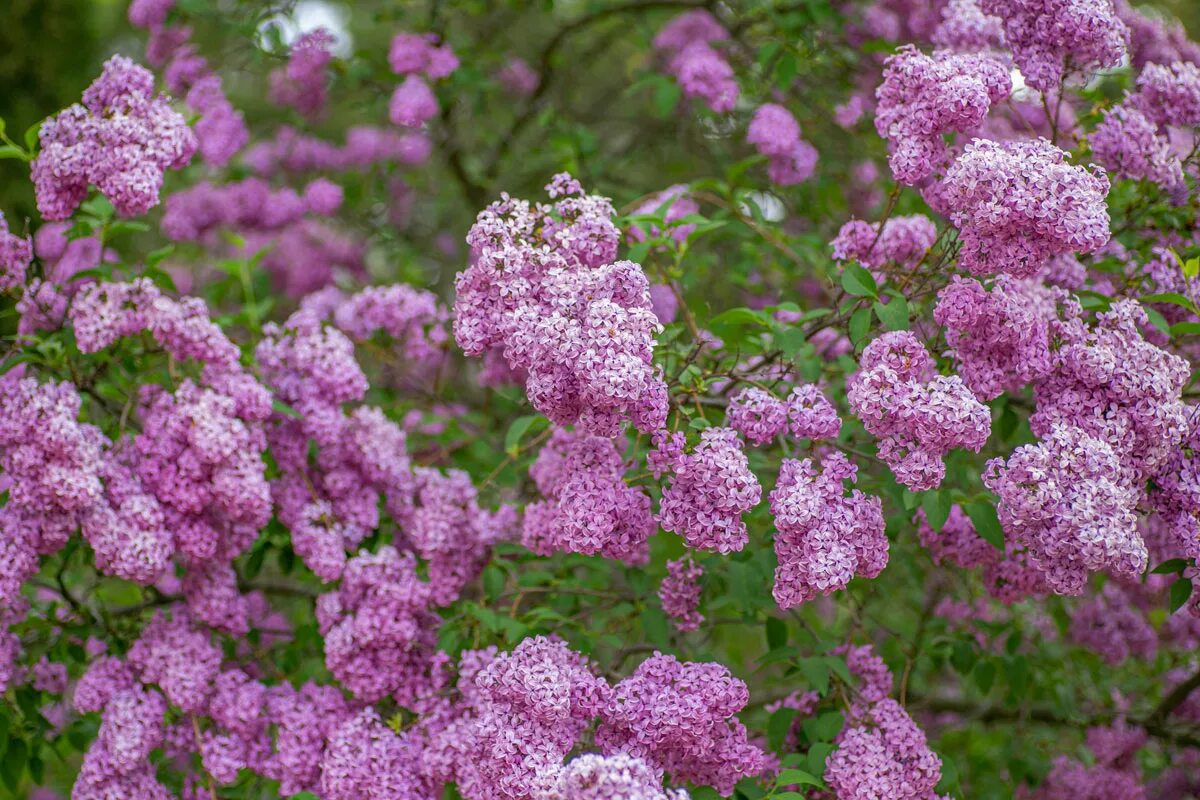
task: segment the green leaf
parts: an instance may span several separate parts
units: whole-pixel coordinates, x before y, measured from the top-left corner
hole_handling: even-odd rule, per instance
[[[973,677],[976,684],[982,694],[987,695],[993,686],[996,675],[996,667],[990,660],[981,660],[976,665],[973,671]]]
[[[819,778],[806,771],[793,768],[781,770],[776,781],[776,786],[807,785],[818,786],[823,786],[823,781]]]
[[[22,739],[14,739],[9,742],[8,747],[0,764],[0,769],[4,782],[14,794],[18,790],[25,767],[28,755],[28,747]]]
[[[669,634],[668,620],[661,610],[654,608],[645,608],[641,615],[641,623],[647,639],[653,644],[659,646],[667,646]]]
[[[42,125],[42,121],[38,121],[31,126],[25,131],[24,140],[26,147],[31,153],[37,148],[40,129]]]
[[[1190,579],[1184,578],[1180,578],[1169,586],[1169,608],[1172,614],[1180,609],[1189,599],[1193,590],[1193,585]]]
[[[767,732],[768,744],[771,750],[779,750],[782,746],[798,713],[794,708],[781,707],[772,714],[768,721]]]
[[[0,146],[0,159],[12,159],[29,160],[25,151],[18,147],[13,145]]]
[[[858,297],[869,297],[874,298],[878,296],[878,289],[874,278],[868,270],[854,262],[847,262],[842,275],[842,287],[848,294]]]
[[[679,102],[681,95],[681,90],[674,80],[665,79],[656,82],[654,90],[654,103],[657,114],[660,118],[665,118],[675,109]]]
[[[509,426],[505,439],[505,451],[508,456],[515,458],[520,454],[520,442],[534,423],[541,418],[537,415],[528,415],[516,418]]]
[[[823,658],[805,658],[798,661],[798,666],[808,682],[819,694],[824,695],[828,692],[830,681],[830,668]]]
[[[769,617],[766,621],[766,637],[769,649],[774,650],[786,646],[788,639],[788,630],[785,622],[775,617]]]
[[[851,317],[848,328],[851,341],[857,346],[861,344],[869,331],[872,317],[872,312],[870,308],[863,308],[856,311]]]
[[[628,260],[639,263],[643,262],[650,251],[651,243],[647,238],[631,247],[627,255]]]
[[[971,671],[977,660],[977,654],[973,645],[969,642],[961,640],[954,644],[951,654],[950,661],[955,670],[961,674],[966,675]]]
[[[930,490],[923,493],[921,504],[928,523],[934,531],[940,531],[948,518],[951,508],[951,499],[949,493],[944,490]]]
[[[301,414],[290,406],[274,397],[272,400],[272,409],[279,414],[296,419],[301,419]]]
[[[1005,546],[1004,533],[993,504],[987,500],[980,499],[972,501],[965,506],[965,510],[975,527],[977,534],[998,549],[1003,550]]]
[[[1194,278],[1200,275],[1200,258],[1196,257],[1192,257],[1183,262],[1182,267],[1182,271],[1185,277],[1190,278]]]
[[[873,306],[876,314],[880,320],[889,331],[896,331],[909,330],[909,309],[905,297],[891,297],[888,303],[875,302]]]
[[[1181,558],[1174,558],[1163,562],[1152,570],[1150,574],[1174,574],[1182,572],[1190,563],[1188,560]]]
[[[823,742],[815,742],[810,747],[807,756],[807,760],[808,770],[815,775],[823,776],[828,758],[835,748],[831,743]]]
[[[1169,327],[1169,332],[1171,336],[1190,335],[1195,335],[1200,334],[1200,322],[1180,322]]]
[[[1178,293],[1159,293],[1146,295],[1139,298],[1140,302],[1145,303],[1164,303],[1171,304],[1182,307],[1190,311],[1194,311],[1195,307],[1189,299],[1183,295]]]

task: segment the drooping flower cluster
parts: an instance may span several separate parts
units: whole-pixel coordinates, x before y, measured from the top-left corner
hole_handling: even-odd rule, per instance
[[[990,434],[991,422],[989,410],[976,400],[960,377],[937,375],[933,358],[910,331],[884,333],[865,348],[860,361],[860,371],[852,377],[847,388],[848,402],[869,432],[879,438],[879,457],[890,466],[900,483],[915,491],[931,489],[939,485],[945,473],[944,456],[952,449],[960,447],[979,451]]]
[[[752,472],[736,432],[732,428],[714,427],[702,430],[700,442],[690,454],[682,451],[682,443],[671,437],[656,440],[658,467],[669,467],[671,474],[670,484],[663,489],[658,520],[663,529],[681,535],[688,546],[723,553],[741,550],[748,540],[747,528],[742,516],[761,500],[761,486]]]
[[[883,82],[877,91],[876,130],[889,144],[889,164],[897,181],[914,186],[935,172],[944,171],[951,155],[942,137],[948,132],[971,133],[980,127],[992,105],[1002,102],[1011,93],[1011,79],[1005,66],[994,58],[938,51],[929,56],[910,45],[902,48],[886,61]]]
[[[940,190],[939,202],[959,229],[961,245],[958,265],[975,275],[1005,273],[1018,277],[1032,277],[1053,257],[1077,252],[1092,253],[1110,241],[1109,218],[1105,200],[1110,185],[1103,170],[1094,166],[1091,171],[1067,163],[1066,153],[1045,140],[999,142],[977,139],[967,146],[948,172]]]
[[[788,410],[785,404],[765,390],[755,387],[748,387],[731,396],[726,410],[726,423],[747,439],[751,444],[760,446],[768,443],[785,430],[788,422]]]
[[[665,383],[651,361],[658,321],[650,305],[649,285],[640,266],[628,261],[613,261],[621,235],[611,219],[615,212],[606,198],[584,194],[579,184],[563,173],[547,188],[552,197],[562,198],[551,207],[505,197],[481,213],[468,236],[475,262],[458,276],[454,329],[458,344],[469,355],[478,356],[501,346],[512,369],[527,372],[526,390],[533,405],[558,425],[577,423],[597,435],[614,436],[627,418],[641,430],[651,431],[664,425],[667,403]]]
[[[1064,318],[1051,326],[1056,345],[1052,372],[1035,384],[1036,411],[1030,416],[1030,426],[1035,435],[1043,436],[1059,425],[1078,427],[1091,436],[1107,442],[1121,461],[1123,482],[1136,488],[1169,459],[1187,433],[1186,409],[1180,397],[1190,373],[1188,361],[1147,342],[1140,333],[1148,324],[1146,313],[1136,302],[1127,300],[1114,303],[1109,311],[1098,314],[1094,325],[1088,324],[1077,302],[1064,303]]]
[[[517,800],[541,797],[555,788],[565,755],[572,749],[581,733],[608,703],[611,690],[604,680],[594,675],[587,660],[556,639],[537,637],[524,640],[510,653],[501,654],[475,675],[474,686],[478,694],[469,748],[476,775],[473,799],[498,798]]]
[[[960,52],[977,52],[997,49],[1002,46],[1004,40],[1002,22],[999,18],[984,13],[979,4],[979,0],[949,0],[942,9],[942,20],[932,35],[931,40],[937,46]]]
[[[674,622],[677,629],[682,632],[688,632],[697,629],[705,618],[699,611],[702,588],[700,581],[704,574],[704,570],[702,566],[689,558],[667,561],[667,575],[662,581],[658,593],[664,611]]]
[[[277,413],[268,432],[272,453],[282,474],[273,487],[279,518],[296,536],[296,553],[324,580],[336,579],[345,563],[345,548],[355,548],[379,523],[379,496],[395,519],[406,520],[415,487],[403,430],[376,408],[360,407],[347,414],[342,405],[363,399],[368,383],[354,357],[353,343],[339,329],[323,325],[312,309],[301,309],[282,326],[268,325],[255,352],[265,380],[282,402],[289,404],[298,416]],[[309,461],[309,440],[318,447],[314,464]]]
[[[341,187],[324,180],[315,181],[301,194],[288,187],[274,189],[262,178],[249,178],[222,185],[200,182],[184,190],[172,194],[167,200],[162,222],[163,234],[175,241],[204,241],[214,230],[228,227],[240,233],[279,231],[300,221],[306,214],[331,215],[341,204]]]
[[[764,752],[749,742],[746,729],[735,716],[747,703],[750,695],[745,683],[731,675],[728,669],[719,664],[681,662],[672,656],[656,654],[640,664],[633,674],[613,687],[594,737],[598,746],[606,753],[623,753],[634,756],[667,773],[673,781],[713,786],[721,794],[728,797],[739,779],[760,774],[768,767]]]
[[[281,173],[337,172],[349,170],[365,170],[375,165],[393,163],[412,165],[424,163],[430,156],[432,146],[425,132],[410,130],[400,131],[367,125],[351,126],[346,132],[344,143],[339,145],[304,134],[289,126],[280,126],[272,139],[259,142],[247,150],[243,160],[256,173],[263,176],[272,176]]]
[[[1002,21],[1005,44],[1011,50],[1014,62],[1029,85],[1043,92],[1060,90],[1066,79],[1074,74],[1088,75],[1095,70],[1117,66],[1126,55],[1130,33],[1118,16],[1111,0],[980,0],[979,5],[984,13],[997,17]]]
[[[700,211],[699,205],[688,193],[686,184],[676,184],[653,194],[635,208],[630,214],[634,216],[654,213],[663,208],[663,221],[669,226],[671,239],[681,244],[686,241],[696,226],[689,223],[675,225],[671,224]],[[646,240],[646,233],[637,225],[631,225],[627,233],[629,240],[636,243]],[[656,225],[651,225],[648,232],[652,236],[660,236],[662,233]],[[663,320],[659,320],[665,324],[671,320]]]
[[[41,149],[31,168],[39,211],[46,220],[66,220],[86,198],[89,185],[94,186],[109,200],[120,215],[138,216],[158,204],[164,171],[185,167],[197,149],[197,140],[183,117],[171,107],[168,98],[154,93],[154,77],[149,71],[120,55],[106,61],[103,72],[84,92],[82,105],[73,105],[43,123],[39,134]]]
[[[831,243],[835,260],[842,261],[855,260],[872,271],[878,278],[889,264],[893,264],[902,272],[909,272],[916,268],[939,237],[934,223],[925,215],[916,214],[905,216],[894,216],[884,222],[880,233],[880,223],[870,223],[860,220],[851,220],[843,225]]]
[[[1079,428],[1055,425],[1038,443],[1017,447],[1006,463],[999,458],[988,462],[983,481],[999,498],[997,512],[1007,535],[1026,547],[1035,566],[1042,572],[1049,588],[1061,594],[1079,594],[1090,572],[1106,569],[1119,576],[1137,577],[1147,566],[1147,550],[1136,529],[1137,492],[1130,486],[1118,456],[1108,443],[1089,435]]]
[[[1050,321],[1057,316],[1056,295],[1037,282],[1013,280],[1009,275],[999,275],[989,290],[977,281],[956,276],[939,292],[933,320],[946,328],[946,339],[963,381],[980,400],[988,401],[1007,391],[1014,391],[1047,374],[1052,364],[1050,348]]]
[[[781,105],[769,103],[758,108],[747,130],[746,140],[770,160],[768,174],[772,181],[782,186],[788,186],[803,182],[813,175],[818,155],[814,147],[800,136],[800,127],[791,112]]]
[[[374,554],[362,552],[347,562],[339,589],[322,595],[318,600],[317,617],[324,644],[326,664],[330,671],[347,689],[364,702],[372,703],[390,695],[402,703],[425,688],[427,668],[434,651],[440,618],[431,610],[433,600],[431,586],[417,576],[415,558],[410,554],[402,554],[389,545]]]
[[[33,258],[33,241],[28,237],[21,237],[11,232],[6,218],[0,212],[0,291],[8,291],[25,283],[26,272]]]
[[[683,789],[663,789],[661,776],[642,760],[622,753],[602,757],[596,754],[584,754],[575,758],[564,767],[551,797],[555,800],[617,800],[623,798],[642,800],[688,800],[689,794]]]
[[[656,530],[649,497],[642,488],[627,486],[624,481],[625,466],[613,440],[581,432],[556,430],[529,471],[544,499],[527,505],[523,522],[522,543],[535,552],[544,555],[559,551],[597,554],[634,564],[646,563],[649,554],[647,540]]]
[[[1095,159],[1116,179],[1145,180],[1159,186],[1177,205],[1187,200],[1188,188],[1180,159],[1172,152],[1168,139],[1159,133],[1158,126],[1140,110],[1129,105],[1119,105],[1107,111],[1103,120],[1088,137],[1088,142]]]
[[[1119,721],[1110,728],[1093,728],[1088,730],[1086,741],[1095,758],[1093,763],[1088,764],[1063,756],[1058,757],[1042,785],[1030,795],[1030,800],[1079,800],[1083,798],[1120,798],[1124,800],[1150,800],[1141,779],[1141,769],[1135,754],[1146,742],[1146,733],[1142,730]]]
[[[842,422],[835,406],[817,385],[803,384],[794,388],[786,402],[789,429],[794,437],[816,440],[821,439],[836,439],[840,433]]]
[[[1157,649],[1158,636],[1141,609],[1132,602],[1128,592],[1114,581],[1108,581],[1101,591],[1083,601],[1075,608],[1071,619],[1070,636],[1073,641],[1098,653],[1111,665],[1117,665],[1131,657],[1152,659]]]
[[[395,125],[411,128],[418,128],[438,113],[438,101],[427,81],[446,78],[458,68],[459,62],[452,49],[446,44],[439,45],[436,36],[402,32],[394,37],[390,46],[388,60],[393,73],[405,76],[404,80],[394,91],[389,104],[389,118]]]
[[[848,668],[862,682],[847,714],[847,723],[835,740],[837,748],[827,759],[824,779],[839,798],[886,798],[898,800],[940,800],[933,790],[941,778],[941,759],[929,749],[925,735],[898,702],[888,697],[893,675],[869,647],[850,648],[847,657]]]
[[[728,39],[729,34],[707,10],[697,9],[678,16],[660,30],[654,40],[654,47],[665,57],[667,69],[676,79],[685,96],[701,98],[714,112],[725,113],[733,110],[739,95],[739,89],[732,67],[721,52],[711,44]]]
[[[337,40],[326,28],[317,28],[298,37],[291,47],[287,64],[271,72],[269,98],[277,105],[292,107],[308,119],[319,119],[324,113],[328,93],[325,71],[333,56],[332,49]]]
[[[783,461],[778,481],[769,498],[776,528],[775,549],[778,560],[773,595],[780,608],[789,608],[844,588],[855,575],[876,578],[888,562],[888,541],[885,533],[880,499],[855,490],[845,497],[843,481],[856,479],[857,469],[842,453],[834,452],[824,458],[819,475],[811,459]]]

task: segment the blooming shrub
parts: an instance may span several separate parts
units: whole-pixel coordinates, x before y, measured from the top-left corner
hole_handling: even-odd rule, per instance
[[[1200,797],[1200,391],[1200,204],[1200,45],[1160,10],[1114,0],[812,0],[802,3],[233,3],[133,0],[119,24],[79,0],[105,50],[57,106],[31,89],[0,130],[0,526],[0,794],[39,800],[708,800],[1179,799]],[[39,52],[87,44],[40,36]]]

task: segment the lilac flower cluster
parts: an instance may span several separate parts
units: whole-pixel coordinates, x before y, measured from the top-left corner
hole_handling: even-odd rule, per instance
[[[746,140],[770,160],[768,174],[772,181],[782,186],[792,185],[805,181],[813,174],[818,156],[817,152],[811,144],[800,137],[800,127],[791,113],[781,105],[769,103],[758,107],[747,130]]]
[[[164,79],[170,90],[185,99],[187,106],[200,117],[195,126],[195,134],[201,159],[213,167],[224,167],[248,141],[249,133],[243,115],[231,105],[225,94],[221,77],[210,68],[207,61],[189,41],[191,28],[166,24],[168,13],[175,5],[175,0],[148,0],[130,3],[128,14],[131,24],[151,31],[146,48],[146,59],[154,67],[165,66]]]
[[[758,504],[761,498],[761,487],[749,464],[736,433],[732,428],[715,427],[702,430],[699,443],[690,454],[683,452],[682,435],[655,437],[656,450],[651,470],[671,470],[670,484],[663,489],[658,520],[663,530],[678,533],[689,547],[725,553],[742,550],[748,540],[748,532],[742,515]]]
[[[943,139],[945,133],[971,133],[979,128],[991,107],[1007,98],[1012,88],[1008,70],[998,61],[987,56],[958,54],[940,51],[928,56],[909,44],[887,59],[883,82],[877,91],[876,130],[889,144],[889,164],[897,181],[915,186],[935,172],[943,171],[951,158]]]
[[[534,552],[545,555],[560,551],[597,555],[634,564],[644,564],[649,556],[647,540],[656,530],[650,499],[642,488],[626,486],[624,481],[625,465],[613,441],[603,437],[559,429],[554,432],[529,471],[545,500],[526,505],[521,541]]]
[[[89,185],[93,185],[111,202],[118,213],[127,216],[141,215],[157,204],[165,170],[185,167],[197,149],[196,138],[182,116],[172,109],[166,96],[155,96],[153,74],[123,56],[114,56],[106,62],[102,74],[84,92],[82,105],[73,105],[43,123],[39,134],[41,149],[31,167],[39,211],[46,220],[66,220],[86,198]]]
[[[1107,110],[1102,121],[1088,137],[1088,142],[1095,159],[1116,179],[1145,180],[1159,186],[1177,205],[1187,201],[1188,188],[1180,160],[1172,151],[1168,139],[1159,133],[1158,126],[1139,109],[1123,104]]]
[[[728,425],[746,438],[749,443],[759,446],[769,443],[778,435],[785,431],[788,421],[788,410],[786,405],[765,390],[755,387],[748,387],[731,396],[726,411],[726,421]]]
[[[701,98],[714,112],[725,113],[733,110],[739,95],[739,89],[733,69],[721,52],[713,47],[713,43],[728,39],[729,34],[707,10],[697,9],[678,16],[660,30],[654,40],[654,47],[665,57],[667,70],[674,76],[685,96]]]
[[[22,237],[12,233],[4,215],[0,212],[0,291],[8,291],[25,284],[26,272],[33,259],[33,241],[28,237]]]
[[[674,622],[676,628],[681,632],[689,632],[697,629],[705,618],[699,611],[702,588],[700,581],[704,574],[703,567],[690,558],[686,557],[681,559],[668,561],[666,565],[667,573],[660,586],[658,593],[664,611]]]
[[[475,262],[457,277],[454,331],[458,343],[468,355],[477,356],[499,346],[512,369],[527,372],[526,390],[533,405],[558,425],[577,423],[597,435],[614,436],[628,418],[643,432],[660,428],[665,422],[667,403],[665,383],[651,361],[658,321],[650,305],[649,285],[640,266],[628,261],[614,261],[621,233],[612,222],[613,208],[606,198],[584,194],[579,183],[562,173],[547,187],[552,197],[561,198],[552,206],[530,204],[506,196],[481,213],[468,236]]]
[[[888,264],[892,264],[904,272],[910,272],[918,266],[938,238],[937,230],[933,222],[924,214],[893,216],[882,224],[882,233],[879,223],[870,223],[860,220],[851,220],[843,225],[831,243],[834,259],[838,261],[854,260],[871,270],[878,280],[882,276]]]
[[[1149,796],[1141,779],[1141,770],[1136,757],[1146,738],[1144,731],[1119,721],[1110,728],[1093,728],[1087,731],[1086,742],[1095,757],[1093,763],[1088,764],[1063,756],[1056,758],[1052,768],[1043,783],[1030,796],[1030,800],[1077,800],[1081,798],[1122,798],[1126,800],[1148,800]]]
[[[850,405],[868,431],[879,438],[879,457],[890,466],[900,483],[915,491],[937,488],[945,474],[944,456],[957,446],[979,452],[990,434],[991,422],[989,409],[977,401],[960,377],[936,375],[933,358],[911,331],[884,333],[865,348],[860,361],[860,370],[849,381],[846,394]]]
[[[299,36],[292,45],[286,66],[274,70],[270,75],[270,100],[278,105],[292,107],[308,119],[319,119],[323,114],[327,101],[326,68],[333,58],[332,48],[336,41],[332,33],[324,28],[318,28]]]
[[[940,202],[960,232],[961,248],[958,265],[975,275],[1007,273],[1019,278],[1035,275],[1052,257],[1078,252],[1094,252],[1110,241],[1109,218],[1105,200],[1110,185],[1103,170],[1094,166],[1091,171],[1068,164],[1065,153],[1044,139],[1000,143],[977,139],[968,145],[948,172],[941,188]]]
[[[671,776],[673,781],[713,786],[723,797],[731,794],[736,781],[761,774],[767,767],[765,754],[748,740],[747,730],[735,716],[750,700],[746,684],[732,676],[727,668],[719,664],[681,662],[672,656],[656,654],[640,664],[633,674],[613,687],[594,737],[598,746],[606,753],[620,752],[640,758]]]
[[[279,519],[294,531],[296,553],[324,580],[336,580],[346,562],[345,549],[356,547],[379,523],[379,503],[381,494],[390,513],[400,521],[406,520],[412,506],[415,485],[403,430],[376,408],[360,407],[347,414],[342,405],[363,399],[368,383],[354,357],[353,342],[336,328],[325,326],[311,309],[301,309],[282,326],[268,325],[255,352],[265,380],[279,399],[297,411],[297,418],[277,413],[268,434],[272,453],[281,473],[273,488]],[[318,447],[314,464],[309,460],[309,441]]]
[[[793,389],[786,402],[789,429],[793,436],[812,440],[827,439],[832,440],[837,438],[841,429],[842,421],[835,406],[818,386],[811,384],[801,384]]]
[[[956,361],[962,380],[981,401],[988,401],[1007,391],[1014,391],[1047,374],[1051,370],[1050,322],[1057,317],[1056,294],[1039,283],[1016,280],[1007,275],[999,275],[989,290],[977,281],[956,276],[938,294],[938,301],[934,311],[934,320],[945,328],[948,346]]]
[[[1038,443],[1017,447],[1006,463],[999,458],[988,462],[983,482],[999,496],[997,510],[1006,534],[1027,549],[1034,565],[1042,572],[1048,587],[1059,594],[1077,594],[1082,591],[1090,572],[1105,569],[1122,576],[1135,577],[1146,569],[1147,550],[1136,529],[1137,493],[1130,485],[1117,455],[1109,444],[1076,427],[1056,425]]]
[[[378,164],[394,163],[413,165],[424,163],[430,156],[431,144],[425,133],[418,131],[398,131],[370,126],[353,126],[347,130],[344,143],[340,146],[318,138],[305,135],[288,126],[280,126],[271,140],[259,142],[247,150],[243,161],[259,175],[270,176],[282,172],[297,173],[363,170]]]
[[[1200,64],[1200,46],[1190,39],[1187,32],[1179,21],[1160,13],[1148,14],[1126,0],[1113,0],[1116,13],[1129,30],[1129,53],[1132,66],[1140,72],[1148,63],[1168,64],[1178,61],[1186,61]]]
[[[827,759],[824,778],[837,797],[890,798],[897,800],[946,800],[933,791],[941,777],[941,759],[929,749],[925,735],[898,702],[888,697],[892,682],[891,672],[869,647],[851,648],[846,656],[849,670],[862,682],[847,714],[847,724],[835,739],[836,749]]]
[[[341,190],[337,185],[323,180],[313,181],[302,195],[291,188],[272,189],[267,182],[259,178],[249,178],[223,185],[215,185],[205,181],[197,183],[187,189],[173,193],[168,199],[161,225],[165,235],[173,241],[204,241],[214,230],[228,228],[243,232],[269,232],[281,230],[300,221],[307,214],[330,215],[341,205]]]
[[[402,703],[424,689],[427,666],[436,645],[436,632],[441,620],[431,609],[433,601],[431,586],[417,577],[415,557],[385,545],[376,555],[363,551],[347,562],[339,589],[322,595],[318,600],[317,613],[320,632],[324,638],[326,665],[335,678],[363,702],[372,703],[390,695]]]
[[[977,52],[997,49],[1003,45],[1004,39],[1002,21],[997,17],[984,13],[979,4],[980,0],[949,0],[943,8],[941,22],[930,38],[935,45],[959,52]]]
[[[1043,92],[1059,90],[1072,73],[1087,74],[1095,70],[1117,66],[1127,54],[1129,31],[1116,12],[1112,0],[980,0],[979,5],[983,13],[1001,18],[1005,43],[1012,53],[1014,63],[1024,76],[1027,84]]]
[[[1158,635],[1141,609],[1132,602],[1128,592],[1114,581],[1108,581],[1101,591],[1081,602],[1073,611],[1069,633],[1073,642],[1099,653],[1109,665],[1116,665],[1132,657],[1152,660],[1157,650]]]
[[[388,60],[393,72],[406,78],[394,91],[389,104],[389,119],[396,125],[409,128],[418,128],[438,113],[438,101],[427,81],[446,78],[458,68],[459,62],[449,45],[439,44],[436,36],[430,34],[424,35],[402,32],[394,37],[390,46]]]
[[[811,459],[783,461],[778,481],[769,498],[776,527],[775,549],[778,560],[773,595],[780,608],[786,609],[844,588],[856,574],[866,578],[876,578],[888,563],[888,550],[880,499],[855,490],[845,497],[843,481],[855,481],[858,469],[843,454],[835,452],[825,457],[819,475]]]

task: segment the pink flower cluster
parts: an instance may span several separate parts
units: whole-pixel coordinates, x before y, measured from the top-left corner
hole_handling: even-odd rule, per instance
[[[980,0],[949,0],[942,9],[942,20],[932,35],[931,40],[937,46],[960,52],[977,52],[997,49],[1003,45],[1004,37],[1001,19],[984,13],[979,4]]]
[[[342,193],[339,186],[323,179],[311,182],[302,195],[289,187],[274,189],[262,178],[250,178],[218,186],[204,180],[171,195],[167,200],[161,225],[164,234],[173,241],[204,241],[214,230],[229,228],[242,233],[277,232],[297,223],[307,214],[330,215],[341,205]]]
[[[981,126],[990,108],[1006,99],[1011,91],[1011,79],[1005,66],[994,58],[938,51],[929,57],[909,44],[890,57],[885,64],[884,80],[877,91],[876,130],[889,144],[889,163],[896,180],[906,185],[916,185],[935,172],[944,170],[950,159],[950,152],[943,140],[945,133],[971,133]]]
[[[1110,241],[1109,217],[1105,199],[1110,185],[1103,170],[1094,166],[1091,171],[1067,163],[1067,154],[1046,140],[999,142],[977,139],[968,145],[947,173],[939,192],[938,203],[960,230],[959,266],[975,275],[1004,273],[1027,278],[1037,273],[1052,257],[1078,252],[1094,252]]]
[[[1108,581],[1101,591],[1084,600],[1073,611],[1069,633],[1073,642],[1099,653],[1109,665],[1117,665],[1131,657],[1152,660],[1157,650],[1158,635],[1143,611],[1131,599],[1130,594],[1115,581]]]
[[[28,237],[19,236],[11,232],[6,218],[0,212],[0,291],[8,291],[24,284],[27,270],[33,260],[33,241]]]
[[[984,13],[1001,18],[1005,43],[1012,53],[1014,63],[1030,86],[1044,92],[1060,90],[1071,73],[1080,73],[1086,78],[1091,71],[1117,66],[1127,54],[1129,31],[1116,13],[1112,0],[980,0],[979,5]]]
[[[458,68],[459,62],[457,57],[449,46],[444,44],[439,45],[436,36],[429,34],[424,35],[402,32],[394,37],[390,46],[388,58],[390,67],[394,73],[405,76],[404,80],[394,91],[389,104],[389,119],[396,125],[409,128],[418,128],[438,113],[438,101],[427,81],[446,78]]]
[[[779,400],[765,390],[755,387],[746,388],[730,397],[726,413],[728,425],[747,439],[751,444],[760,446],[768,443],[789,430],[797,438],[820,439],[836,439],[840,431],[841,420],[834,405],[816,385],[802,384],[794,388],[786,401]]]
[[[291,47],[287,65],[271,72],[269,97],[276,105],[292,107],[308,119],[318,119],[323,115],[328,98],[326,68],[333,58],[332,48],[336,41],[332,33],[324,28],[317,28],[298,37]]]
[[[892,674],[869,646],[848,649],[846,662],[852,674],[859,678],[861,684],[847,714],[847,723],[835,740],[837,748],[827,759],[824,779],[839,798],[886,798],[897,800],[947,800],[933,791],[941,777],[941,759],[929,748],[925,735],[898,702],[888,697],[892,682]]]
[[[664,611],[674,622],[677,629],[681,632],[689,632],[697,629],[705,618],[699,611],[702,588],[700,581],[704,574],[704,568],[690,558],[686,557],[681,559],[668,561],[666,565],[667,573],[660,586],[658,593]]]
[[[879,438],[879,457],[890,466],[900,483],[916,492],[938,487],[945,474],[944,455],[958,446],[979,452],[991,432],[990,410],[977,401],[960,377],[937,375],[932,357],[912,332],[898,331],[883,334],[866,347],[860,360],[860,370],[848,381],[847,396],[850,405],[868,431]]]
[[[670,483],[663,489],[658,520],[663,529],[680,535],[689,547],[725,553],[742,550],[748,540],[748,531],[742,515],[757,505],[761,498],[761,487],[749,464],[736,432],[732,428],[715,427],[702,430],[699,443],[690,454],[683,451],[683,434],[656,433],[654,437],[656,451],[650,464],[652,471],[671,471]]]
[[[824,458],[819,475],[811,459],[783,461],[778,481],[769,498],[776,527],[775,549],[778,560],[773,595],[780,608],[786,609],[844,588],[856,574],[866,578],[876,578],[887,564],[889,547],[879,498],[868,496],[857,490],[845,497],[843,481],[855,481],[858,469],[842,453],[834,452]]]
[[[339,145],[314,137],[305,135],[288,126],[280,126],[271,140],[258,142],[248,149],[243,159],[248,166],[260,175],[269,176],[282,172],[295,173],[364,170],[378,164],[394,163],[413,165],[424,163],[430,156],[431,144],[425,133],[420,131],[398,131],[365,125],[351,127],[347,130],[344,143]]]
[[[1079,594],[1084,588],[1089,572],[1106,569],[1119,576],[1136,577],[1147,567],[1147,550],[1136,529],[1135,512],[1139,494],[1129,485],[1118,456],[1107,442],[1093,437],[1079,428],[1057,425],[1037,443],[1018,447],[1005,463],[1001,458],[989,461],[983,481],[999,498],[997,510],[1006,534],[1025,547],[1051,590],[1064,594]]]
[[[501,346],[510,368],[527,373],[526,389],[533,406],[559,425],[576,423],[595,435],[614,436],[628,418],[643,432],[663,427],[667,409],[666,386],[651,360],[658,321],[650,305],[649,285],[640,266],[628,261],[614,261],[620,237],[611,203],[605,198],[584,194],[577,181],[562,173],[547,187],[556,204],[535,206],[506,196],[483,211],[468,235],[474,263],[457,277],[454,330],[458,344],[469,355],[478,356]]]
[[[733,69],[721,52],[713,47],[713,43],[728,39],[728,33],[707,10],[697,9],[678,16],[660,30],[654,40],[654,46],[666,59],[667,71],[673,75],[686,96],[701,98],[714,112],[725,113],[733,110],[739,95],[739,89]]]
[[[910,272],[917,267],[938,238],[937,230],[933,222],[924,214],[892,216],[883,223],[881,232],[879,223],[870,223],[860,220],[851,220],[843,225],[831,243],[835,260],[842,261],[854,260],[871,270],[877,278],[881,277],[887,265],[893,264],[903,272]]]
[[[363,551],[347,562],[339,589],[322,595],[317,603],[317,618],[324,641],[326,665],[336,679],[363,702],[372,703],[390,695],[404,705],[427,687],[427,669],[434,652],[440,619],[431,609],[433,599],[431,586],[417,576],[415,558],[410,554],[402,554],[389,545],[374,554]]]
[[[814,172],[818,154],[814,147],[800,137],[800,127],[791,112],[781,105],[769,103],[758,107],[747,130],[746,139],[762,154],[770,159],[768,174],[773,182],[782,186],[793,185],[807,180]]]
[[[545,499],[527,505],[523,522],[522,543],[541,556],[561,551],[603,556],[633,564],[645,564],[649,555],[647,540],[656,530],[649,497],[642,488],[627,486],[624,481],[625,465],[613,441],[603,437],[559,429],[555,431],[531,468],[530,474]]]
[[[185,99],[187,106],[201,116],[194,127],[199,153],[204,162],[215,167],[224,167],[250,138],[243,115],[232,106],[224,92],[222,79],[189,41],[191,30],[187,27],[166,24],[168,14],[175,6],[175,0],[137,0],[131,4],[127,15],[132,25],[150,30],[150,36],[146,48],[146,58],[153,67],[165,66],[164,79],[170,90]]]
[[[989,290],[977,281],[956,276],[938,294],[938,301],[934,311],[934,321],[945,327],[946,339],[963,381],[980,400],[988,401],[1007,391],[1015,391],[1048,373],[1051,367],[1050,322],[1057,317],[1056,294],[1037,282],[1016,280],[1007,275],[999,275]]]
[[[66,220],[86,198],[89,185],[93,185],[109,200],[120,215],[138,216],[158,204],[164,171],[185,167],[197,149],[197,140],[183,117],[171,108],[168,98],[154,94],[154,77],[148,70],[119,55],[106,61],[103,72],[84,92],[82,105],[73,105],[43,123],[39,134],[41,149],[31,167],[39,211],[46,220]]]
[[[1147,739],[1144,730],[1119,721],[1110,728],[1093,728],[1087,731],[1086,742],[1095,759],[1089,764],[1063,756],[1058,757],[1042,785],[1026,796],[1031,800],[1078,800],[1082,798],[1121,798],[1125,800],[1150,800],[1141,778],[1141,769],[1136,756]]]

